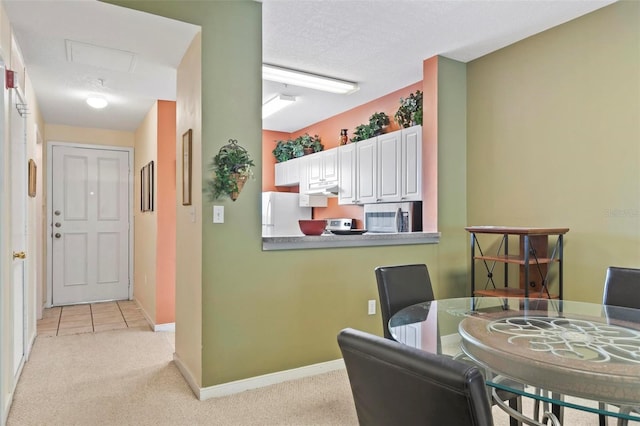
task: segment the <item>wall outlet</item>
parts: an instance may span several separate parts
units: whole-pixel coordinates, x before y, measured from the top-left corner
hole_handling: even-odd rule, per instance
[[[376,311],[376,300],[369,300],[368,303],[368,315],[375,315]]]
[[[224,223],[224,206],[218,206],[214,205],[213,208],[213,223]]]

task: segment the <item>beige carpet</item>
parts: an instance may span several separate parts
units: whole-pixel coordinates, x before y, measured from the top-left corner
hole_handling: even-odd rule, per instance
[[[38,337],[30,358],[24,369],[8,419],[8,426],[53,425],[293,425],[358,425],[346,373],[338,371],[249,391],[226,397],[199,401],[194,396],[172,361],[174,334],[132,329],[89,334],[82,334],[53,337]],[[567,410],[564,425],[597,425],[597,415]],[[495,426],[508,425],[508,417],[494,407]]]

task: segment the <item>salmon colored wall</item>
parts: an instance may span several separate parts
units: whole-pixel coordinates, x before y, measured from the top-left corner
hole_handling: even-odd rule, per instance
[[[400,97],[406,97],[417,90],[424,90],[426,86],[436,86],[436,79],[430,84],[416,83],[367,103],[297,131],[290,134],[267,131],[263,131],[263,184],[263,190],[275,190],[273,185],[274,179],[273,172],[275,160],[271,152],[275,145],[275,140],[293,138],[306,133],[320,136],[325,149],[335,148],[339,146],[340,130],[346,128],[350,139],[353,135],[353,132],[358,125],[368,123],[371,115],[377,112],[384,112],[390,117],[390,123],[385,132],[395,131],[401,129],[393,118],[399,106]],[[313,218],[318,219],[341,217],[356,218],[356,228],[363,228],[363,206],[339,205],[336,198],[329,198],[327,208],[313,208]],[[437,136],[437,128],[431,132]],[[435,107],[437,99],[432,101]],[[437,123],[437,114],[434,119]],[[281,187],[276,190],[283,191]],[[425,225],[429,223],[422,220]],[[432,77],[437,79],[437,74]],[[432,152],[428,149],[423,151]]]
[[[275,147],[278,140],[285,140],[291,137],[289,133],[264,130],[262,132],[262,143],[263,147],[262,152],[262,191],[269,191],[292,192],[288,189],[282,188],[277,188],[275,185],[274,167],[276,162],[275,158],[272,152]]]
[[[438,198],[438,98],[438,56],[427,59],[423,63],[423,80],[422,84],[423,98],[423,139],[422,162],[423,166],[422,175],[422,186],[423,200],[428,201],[423,203],[423,232],[438,232],[438,223],[437,218],[438,206],[437,202]]]
[[[157,195],[157,241],[156,254],[157,258],[156,267],[156,324],[165,324],[175,322],[176,241],[176,140],[176,101],[158,101],[157,158]]]

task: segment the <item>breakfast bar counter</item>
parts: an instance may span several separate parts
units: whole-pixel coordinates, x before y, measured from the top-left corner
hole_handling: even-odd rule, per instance
[[[380,246],[405,245],[420,244],[431,244],[438,243],[440,239],[440,233],[436,232],[402,232],[398,233],[366,233],[359,235],[343,235],[325,234],[318,236],[296,236],[274,237],[262,237],[263,251],[282,250],[305,249],[332,248],[355,247]]]

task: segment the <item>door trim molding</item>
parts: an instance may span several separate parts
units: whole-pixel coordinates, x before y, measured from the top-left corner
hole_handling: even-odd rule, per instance
[[[53,219],[50,205],[52,198],[52,164],[53,158],[52,151],[55,146],[65,147],[114,151],[123,151],[128,153],[128,163],[129,171],[128,176],[129,198],[129,265],[128,271],[129,277],[129,300],[133,300],[133,265],[134,255],[133,251],[134,229],[134,169],[134,147],[128,147],[70,142],[54,141],[47,141],[47,188],[46,207],[47,232],[46,230],[47,250],[46,256],[47,262],[47,277],[46,275],[47,288],[46,307],[52,307],[52,288],[53,284],[52,275],[52,240],[51,236]]]

